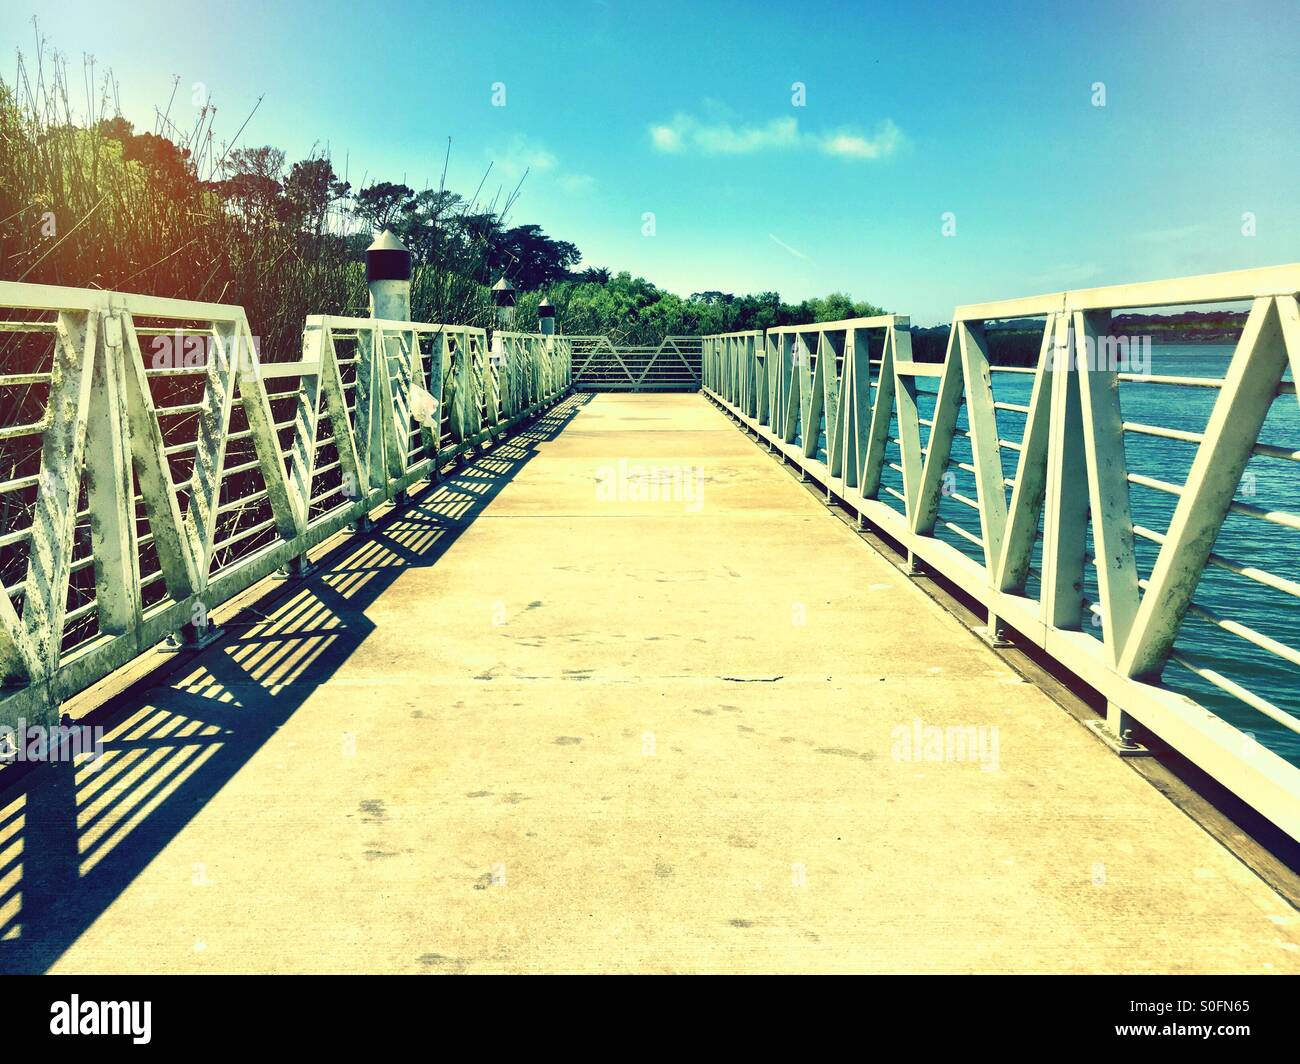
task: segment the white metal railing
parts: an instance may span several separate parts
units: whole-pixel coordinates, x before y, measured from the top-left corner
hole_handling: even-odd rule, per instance
[[[1009,627],[1107,698],[1107,730],[1121,742],[1132,720],[1204,770],[1294,837],[1300,838],[1300,768],[1253,739],[1249,721],[1235,725],[1160,679],[1170,661],[1289,732],[1300,732],[1297,714],[1174,647],[1185,617],[1213,626],[1287,669],[1300,667],[1300,650],[1258,629],[1239,608],[1247,591],[1276,595],[1276,608],[1294,612],[1300,581],[1271,570],[1267,551],[1240,554],[1215,542],[1226,518],[1242,518],[1288,534],[1300,529],[1297,441],[1260,441],[1260,432],[1276,401],[1294,405],[1300,358],[1300,265],[1078,291],[956,308],[943,362],[914,362],[908,318],[893,315],[704,338],[704,392],[906,551],[910,561],[951,581],[988,610],[990,638]],[[1113,310],[1247,301],[1251,309],[1223,378],[1133,374],[1094,356],[1105,344]],[[1120,386],[1217,392],[1203,432],[1125,420],[1120,408]],[[1039,353],[1033,366],[1003,366],[990,362],[986,321],[1041,318]],[[1131,471],[1125,446],[1138,438],[1194,447],[1184,484]],[[1289,507],[1260,506],[1236,497],[1244,469],[1253,457],[1277,462]],[[1155,531],[1133,520],[1130,489],[1158,492],[1174,501],[1167,528]],[[1243,594],[1214,609],[1193,599],[1207,569],[1240,577]],[[1032,384],[1027,402],[996,399],[994,381],[1014,373]],[[1139,568],[1139,541],[1155,552],[1145,578]],[[927,383],[934,386],[929,418],[917,406]],[[1018,440],[1004,427],[1009,416],[1024,419]],[[966,520],[945,519],[940,506],[967,512]],[[1097,601],[1081,601],[1083,588],[1094,579]],[[955,440],[969,448],[969,461],[953,453]],[[1095,615],[1099,639],[1080,619]]]
[[[459,326],[314,315],[305,322],[301,358],[291,362],[261,362],[243,308],[100,291],[0,282],[0,661],[0,724],[49,722],[65,700],[400,493],[461,453],[499,436],[559,400],[570,388],[570,354],[564,338],[497,332],[490,351],[484,330]],[[421,423],[411,415],[417,385],[437,401],[438,415]]]
[[[572,346],[574,386],[576,390],[599,391],[697,391],[700,383],[701,338],[697,336],[666,336],[656,345],[615,344],[608,335],[575,335],[567,337]]]

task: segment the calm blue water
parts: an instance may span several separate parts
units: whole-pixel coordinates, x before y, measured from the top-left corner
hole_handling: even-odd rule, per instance
[[[1176,649],[1294,715],[1300,715],[1300,668],[1189,614],[1175,643]],[[1194,598],[1197,603],[1290,646],[1300,645],[1300,600],[1233,573],[1211,566],[1205,572]],[[1292,581],[1300,581],[1300,532],[1241,515],[1229,514],[1216,542],[1215,552],[1240,564],[1256,566]],[[1126,421],[1198,432],[1204,430],[1219,390],[1121,382],[1121,410]],[[1166,685],[1193,697],[1292,762],[1300,764],[1300,736],[1172,662],[1163,673]],[[1292,513],[1300,512],[1300,463],[1258,456],[1250,460],[1237,495],[1239,501]],[[1197,448],[1194,444],[1126,434],[1128,470],[1179,485],[1185,481]],[[1220,345],[1154,345],[1150,373],[1161,376],[1223,377],[1234,348]],[[1292,395],[1277,397],[1259,437],[1261,442],[1300,450],[1300,405]],[[1174,496],[1135,484],[1129,488],[1134,523],[1164,534],[1177,501]],[[1028,405],[1032,385],[1032,375],[994,372],[995,400]],[[979,535],[978,513],[949,498],[942,499],[939,517]],[[1016,411],[997,411],[1000,437],[1019,443],[1026,417]],[[1136,545],[1140,577],[1149,578],[1159,545],[1139,539]],[[941,525],[935,535],[983,563],[978,548]],[[976,493],[973,475],[952,465],[958,492],[973,499]],[[957,435],[952,448],[952,462],[972,462],[969,439]],[[1084,595],[1093,603],[1099,598],[1094,567],[1088,566]],[[1086,607],[1081,605],[1082,629],[1100,640],[1101,632]],[[1019,452],[1003,449],[1004,473],[1014,478]],[[886,467],[881,482],[902,492],[901,475]],[[933,392],[919,397],[921,417],[932,417]],[[890,439],[885,461],[900,463],[897,441]],[[882,490],[880,500],[902,511],[902,504]],[[1026,591],[1035,598],[1040,590],[1033,576]],[[819,456],[825,460],[825,427],[823,419]],[[1033,557],[1036,570],[1041,562],[1041,539]],[[957,425],[968,428],[963,406]],[[891,422],[891,437],[896,436],[897,422]]]

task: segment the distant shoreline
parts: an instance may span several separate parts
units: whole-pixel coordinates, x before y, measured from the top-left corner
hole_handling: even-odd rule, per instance
[[[1245,312],[1189,312],[1174,315],[1118,314],[1112,318],[1111,335],[1133,337],[1150,337],[1153,344],[1206,345],[1235,345],[1246,320]],[[986,322],[985,329],[991,362],[1003,365],[1036,365],[1042,336],[1042,323],[1031,318]],[[923,362],[940,362],[944,359],[951,325],[945,324],[929,328],[912,330],[913,358]]]

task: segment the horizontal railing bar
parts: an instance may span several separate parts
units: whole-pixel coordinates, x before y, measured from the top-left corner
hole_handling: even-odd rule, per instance
[[[67,611],[65,615],[65,628],[74,624],[84,617],[89,615],[97,610],[98,605],[97,600],[94,600],[81,606]]]
[[[953,522],[947,521],[941,522],[945,528],[970,542],[983,550],[984,545],[982,540],[977,536]]]
[[[950,464],[954,465],[963,470],[976,475],[977,471],[973,464],[958,461],[953,463],[950,459]],[[1014,488],[1016,483],[1015,478],[1007,477],[1003,477],[1004,486]]]
[[[1216,552],[1212,552],[1208,558],[1208,563],[1293,597],[1300,598],[1300,584],[1263,569],[1237,562]],[[1138,537],[1160,545],[1166,541],[1166,536],[1139,525],[1133,525],[1133,532]]]
[[[894,367],[894,373],[901,377],[939,377],[944,376],[944,363],[938,362],[895,362]]]
[[[145,374],[151,379],[206,375],[208,371],[208,366],[196,366],[194,367],[164,367],[156,368],[146,367]]]
[[[259,363],[258,368],[258,376],[264,380],[278,379],[294,376],[316,376],[319,372],[320,362],[288,362],[286,363]]]
[[[217,511],[219,514],[231,511],[268,498],[270,492],[266,489],[262,489],[247,496],[243,496],[237,499],[230,500],[218,506]]]
[[[48,413],[37,422],[5,427],[0,427],[0,440],[4,440],[26,436],[41,435],[49,426],[50,422]]]
[[[1124,431],[1140,435],[1171,439],[1185,442],[1200,443],[1203,439],[1204,434],[1134,422],[1123,422],[1122,427]]]
[[[1183,493],[1182,487],[1163,480],[1136,473],[1130,473],[1126,476],[1129,482],[1168,494],[1181,497]]]
[[[1284,511],[1269,510],[1242,502],[1234,501],[1229,505],[1230,512],[1275,524],[1300,531],[1300,516]]]
[[[1214,670],[1200,666],[1179,651],[1171,651],[1168,659],[1210,683],[1214,686],[1267,716],[1292,731],[1300,733],[1300,720],[1294,716]]]
[[[1283,659],[1294,665],[1300,666],[1300,652],[1293,648],[1244,624],[1221,616],[1214,611],[1193,601],[1188,607],[1188,613],[1227,632],[1245,640],[1265,651]]]
[[[1127,382],[1169,386],[1179,386],[1221,389],[1224,383],[1222,378],[1158,375],[1151,375],[1132,373],[1116,373],[1116,379]]]
[[[207,408],[207,404],[202,401],[192,403],[169,406],[155,406],[155,410],[158,416],[172,416],[193,414],[202,412]]]
[[[225,467],[222,471],[223,478],[232,476],[255,469],[261,469],[261,459],[255,459],[233,466]],[[282,452],[282,457],[287,457],[292,449]]]
[[[317,495],[312,496],[309,504],[314,505],[320,501],[339,493],[343,490],[344,485],[342,483],[329,488]]]
[[[1150,307],[1172,307],[1199,303],[1234,302],[1275,295],[1293,295],[1300,290],[1300,265],[1285,265],[1182,278],[1053,293],[956,307],[953,314],[954,322],[971,322],[1044,316],[1049,313],[1096,310],[1120,310]]]
[[[1262,443],[1256,443],[1253,448],[1253,453],[1259,456],[1290,461],[1300,461],[1300,450],[1293,450],[1273,445]]]
[[[225,540],[215,543],[212,549],[214,553],[219,550],[225,549],[252,536],[276,525],[275,517],[271,517],[247,529],[241,530]]]
[[[32,474],[0,483],[0,494],[21,490],[38,484],[40,480],[39,474]]]
[[[1204,434],[1183,430],[1132,422],[1123,422],[1123,429],[1134,434],[1200,444],[1204,439]],[[1257,443],[1253,446],[1252,453],[1259,456],[1292,461],[1300,461],[1300,450],[1292,450],[1264,443]]]

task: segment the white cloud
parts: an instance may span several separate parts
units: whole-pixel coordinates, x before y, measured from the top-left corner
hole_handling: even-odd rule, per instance
[[[877,126],[874,136],[868,137],[849,130],[844,130],[824,136],[820,141],[820,149],[828,154],[852,158],[867,159],[885,158],[893,154],[901,146],[903,139],[901,131],[892,120],[886,119]]]
[[[888,158],[904,144],[904,137],[898,126],[890,119],[883,120],[870,137],[848,127],[831,133],[802,132],[795,117],[780,117],[763,124],[738,124],[725,120],[704,121],[680,112],[671,121],[653,124],[649,128],[652,145],[658,151],[675,154],[690,151],[708,155],[744,154],[773,150],[814,150],[845,158],[870,160]]]
[[[491,149],[488,153],[497,169],[507,178],[519,178],[527,171],[549,171],[555,169],[558,161],[555,155],[538,143],[522,135],[516,135],[504,145]]]
[[[589,191],[595,184],[595,180],[591,175],[568,172],[561,165],[556,155],[540,143],[523,135],[516,135],[507,142],[489,149],[487,154],[493,163],[494,170],[509,180],[520,180],[527,172],[531,179],[546,174],[567,192]]]
[[[682,138],[679,131],[668,125],[650,127],[653,144],[658,150],[666,152],[676,152],[682,149]]]
[[[655,147],[662,151],[677,152],[689,147],[705,154],[745,154],[756,151],[796,146],[799,136],[797,121],[794,117],[774,119],[762,126],[737,126],[725,121],[706,123],[686,114],[678,114],[670,122],[651,126],[651,137]]]

